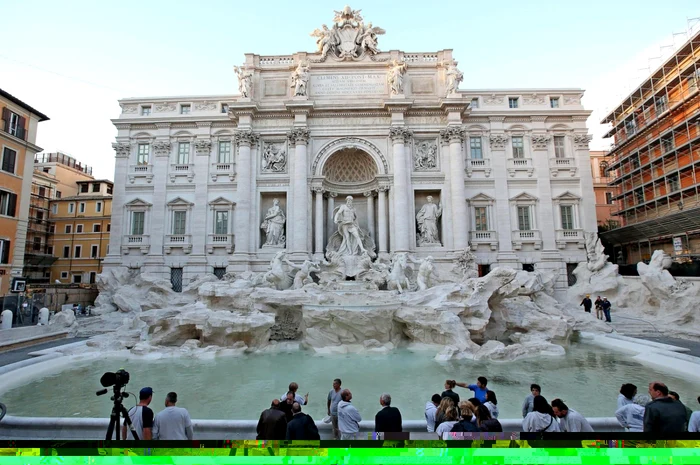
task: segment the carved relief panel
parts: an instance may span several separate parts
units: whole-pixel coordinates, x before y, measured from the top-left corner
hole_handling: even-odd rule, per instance
[[[438,171],[438,147],[436,139],[417,139],[414,141],[413,156],[413,170],[418,172],[425,171]]]
[[[283,141],[263,141],[261,153],[261,173],[266,174],[276,174],[287,173],[288,159],[287,143]]]

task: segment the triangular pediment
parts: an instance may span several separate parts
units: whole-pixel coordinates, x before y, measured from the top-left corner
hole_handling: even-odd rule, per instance
[[[211,206],[230,206],[235,205],[235,202],[233,202],[221,196],[209,202],[210,207]]]
[[[484,193],[480,193],[469,199],[472,202],[493,202],[496,200]]]
[[[193,206],[194,204],[180,197],[177,197],[166,204],[169,206]]]
[[[143,200],[139,198],[137,198],[125,204],[126,207],[152,207],[152,204]]]
[[[518,195],[509,199],[512,201],[537,201],[540,200],[536,197],[528,193],[524,192],[523,192]]]
[[[582,198],[578,196],[568,191],[567,191],[554,198],[553,200],[565,200],[578,201]]]

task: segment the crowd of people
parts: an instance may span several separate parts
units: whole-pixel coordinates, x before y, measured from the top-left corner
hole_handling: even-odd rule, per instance
[[[445,381],[443,394],[434,394],[425,406],[426,431],[436,433],[439,438],[450,438],[450,433],[473,432],[502,432],[496,393],[487,388],[488,380],[481,375],[473,385],[450,379]],[[619,391],[615,416],[622,427],[629,432],[675,433],[700,431],[700,411],[693,411],[682,403],[678,394],[658,380],[648,385],[648,394],[638,393],[635,384],[624,384]],[[292,381],[286,394],[272,400],[270,407],[261,413],[257,426],[257,439],[272,440],[319,440],[320,436],[315,420],[301,409],[309,403],[308,393],[303,396],[298,393],[299,385]],[[173,392],[166,394],[165,409],[155,415],[149,407],[154,391],[147,387],[140,390],[140,403],[128,412],[135,431],[140,439],[182,440],[193,438],[192,422],[187,410],[176,406],[177,394]],[[522,432],[594,432],[593,428],[583,415],[558,398],[548,402],[538,384],[532,384],[522,404]],[[361,415],[352,402],[353,396],[351,390],[341,388],[342,380],[335,378],[327,397],[327,415],[322,421],[331,424],[334,439],[346,440],[359,438]],[[401,411],[392,404],[391,394],[385,393],[379,397],[380,410],[375,416],[375,433],[403,432]],[[456,386],[473,391],[473,397],[461,401]],[[123,437],[131,439],[125,423],[122,428]]]

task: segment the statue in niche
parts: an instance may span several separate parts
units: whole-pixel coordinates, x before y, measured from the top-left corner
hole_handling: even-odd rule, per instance
[[[394,59],[390,65],[390,69],[387,76],[387,81],[389,85],[390,89],[390,93],[393,95],[398,95],[403,94],[403,88],[404,80],[403,76],[405,72],[407,67],[407,63],[402,63],[395,59]]]
[[[252,73],[246,71],[238,66],[234,66],[234,70],[238,78],[239,82],[239,92],[243,98],[250,98],[252,94]]]
[[[420,261],[420,264],[418,272],[417,279],[418,290],[422,291],[427,289],[431,287],[431,275],[435,275],[435,268],[433,262],[434,258],[431,256],[427,256],[424,260]]]
[[[464,75],[457,67],[458,62],[453,60],[450,64],[447,65],[446,78],[446,96],[456,93],[459,85],[463,81]]]
[[[291,262],[287,257],[285,251],[278,251],[270,263],[270,270],[263,275],[263,281],[272,284],[273,287],[278,290],[285,290],[291,287],[293,283],[295,275],[299,269],[299,267]],[[289,270],[284,266],[289,265]]]
[[[422,141],[416,145],[416,152],[414,155],[414,170],[416,171],[431,170],[437,168],[437,144],[433,141]]]
[[[265,143],[262,156],[262,171],[265,172],[280,173],[286,170],[287,157],[286,152],[281,146],[279,147],[271,143]]]
[[[296,289],[300,289],[305,285],[310,284],[314,282],[311,276],[310,276],[312,272],[320,273],[320,269],[319,265],[309,260],[305,260],[304,262],[295,276],[292,288],[296,290]]]
[[[442,204],[434,205],[432,196],[428,196],[426,202],[416,216],[419,228],[418,229],[419,233],[418,242],[418,246],[435,245],[441,246],[438,230],[437,222],[442,213]]]
[[[338,232],[343,239],[337,251],[338,255],[364,255],[367,251],[363,244],[361,236],[361,229],[358,224],[355,210],[352,204],[353,200],[353,196],[346,196],[346,204],[339,206],[334,215],[334,223],[338,225]]]
[[[307,85],[309,78],[309,67],[308,63],[304,62],[300,62],[297,67],[293,72],[291,78],[292,82],[291,86],[294,90],[294,96],[307,96]]]
[[[284,247],[286,239],[284,235],[284,227],[286,220],[285,213],[279,205],[279,200],[275,198],[273,201],[273,206],[269,208],[262,224],[261,227],[265,232],[266,236],[266,240],[263,247]]]

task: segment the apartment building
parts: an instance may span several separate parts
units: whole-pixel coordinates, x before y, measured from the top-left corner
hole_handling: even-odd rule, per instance
[[[50,268],[55,260],[50,242],[53,231],[52,223],[49,218],[50,214],[50,202],[55,196],[57,181],[56,176],[34,169],[32,181],[27,234],[24,261],[24,270],[22,274],[30,285],[50,284]]]
[[[0,88],[0,109],[2,117],[0,124],[0,296],[7,294],[13,277],[21,277],[24,264],[24,257],[29,215],[34,155],[42,150],[36,143],[38,123],[49,119],[47,116]]]
[[[631,263],[649,259],[654,250],[663,249],[680,260],[700,260],[700,196],[698,190],[700,183],[700,31],[695,34],[614,109],[602,122],[613,124],[607,137],[614,137],[614,144],[608,158],[609,168],[618,172],[610,185],[617,190],[615,215],[620,219],[621,227],[605,232],[602,237],[616,249],[616,258]]]
[[[597,221],[598,226],[604,230],[620,227],[618,218],[613,216],[613,212],[616,210],[615,199],[615,190],[609,184],[615,179],[614,170],[610,169],[608,159],[608,151],[590,151],[591,170],[593,181],[593,187],[595,199],[595,205]]]
[[[53,231],[51,242],[52,251],[56,259],[51,268],[51,283],[95,283],[97,274],[101,273],[103,259],[109,251],[109,241],[111,226],[112,200],[113,182],[106,180],[92,180],[76,181],[78,194],[71,196],[64,196],[51,201],[51,224]]]

